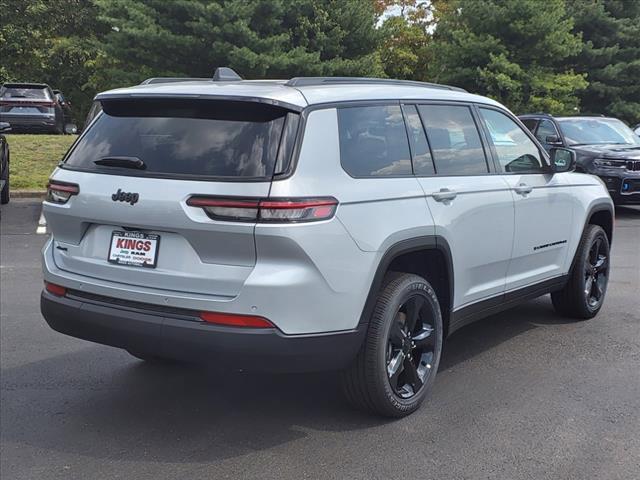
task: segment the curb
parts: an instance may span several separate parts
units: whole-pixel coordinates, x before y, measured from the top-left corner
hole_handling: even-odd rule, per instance
[[[44,199],[46,196],[46,190],[39,191],[41,190],[36,191],[24,190],[11,190],[10,194],[11,198],[34,199]]]

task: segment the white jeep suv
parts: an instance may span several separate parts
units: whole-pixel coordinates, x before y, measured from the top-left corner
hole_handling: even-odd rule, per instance
[[[219,69],[213,80],[152,79],[139,86],[99,93],[97,114],[52,175],[44,211],[52,234],[43,251],[45,287],[41,300],[42,313],[52,328],[65,334],[125,349],[142,360],[175,359],[212,363],[225,368],[280,371],[341,370],[346,397],[355,405],[384,416],[404,416],[417,408],[433,386],[445,338],[465,324],[549,292],[558,313],[578,319],[592,318],[602,306],[607,285],[614,205],[598,178],[572,172],[575,154],[559,147],[548,155],[516,117],[496,101],[452,87],[414,82],[361,78],[296,78],[286,81],[244,81],[227,69]]]

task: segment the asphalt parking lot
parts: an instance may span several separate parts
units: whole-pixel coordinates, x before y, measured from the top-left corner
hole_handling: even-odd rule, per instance
[[[418,413],[398,421],[381,420],[353,411],[342,400],[334,374],[262,376],[243,374],[222,374],[189,366],[151,367],[118,350],[66,337],[49,329],[39,313],[39,295],[42,285],[39,252],[47,236],[35,234],[40,210],[37,202],[15,199],[1,210],[0,427],[0,478],[5,479],[196,479],[200,478],[363,479],[620,479],[638,478],[640,470],[640,209],[620,208],[617,213],[610,284],[604,308],[595,320],[575,324],[554,314],[548,296],[464,328],[449,339],[433,393]]]

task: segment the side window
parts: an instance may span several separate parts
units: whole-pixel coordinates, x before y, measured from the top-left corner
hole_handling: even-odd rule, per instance
[[[546,137],[551,136],[559,137],[558,133],[553,123],[549,120],[544,119],[541,120],[537,131],[535,136],[540,142],[544,144],[548,143]]]
[[[349,107],[337,109],[341,160],[344,170],[351,175],[356,177],[412,175],[410,154],[406,130],[401,109],[399,105],[383,106]]]
[[[530,119],[523,119],[522,121],[524,125],[528,128],[528,130],[532,132],[532,133],[535,132],[535,129],[538,122],[538,120],[529,118]]]
[[[497,155],[501,171],[513,173],[530,173],[541,172],[545,167],[538,147],[513,120],[503,113],[492,109],[479,108],[481,115],[484,120],[489,131],[491,141]]]
[[[94,101],[87,115],[84,124],[85,129],[89,124],[102,110],[102,106],[101,102],[97,101]]]
[[[466,175],[483,174],[488,172],[488,166],[478,131],[469,107],[465,106],[437,105],[420,105],[418,109],[424,124],[433,155],[437,175]]]
[[[411,149],[413,157],[413,167],[416,175],[433,175],[435,171],[423,125],[415,105],[405,105],[403,108],[404,110]]]

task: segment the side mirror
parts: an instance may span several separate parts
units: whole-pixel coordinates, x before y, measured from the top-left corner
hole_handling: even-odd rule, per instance
[[[5,122],[0,122],[0,133],[5,133],[11,131],[11,127],[9,123]]]
[[[575,169],[576,160],[576,156],[575,152],[569,149],[560,147],[555,147],[550,150],[551,160],[551,171],[554,173],[560,173],[572,171]]]
[[[64,126],[64,133],[67,134],[76,134],[78,131],[78,129],[76,125],[71,123],[69,123]]]
[[[550,136],[546,136],[545,140],[547,144],[558,145],[562,145],[562,141],[561,140],[558,136],[554,135],[548,135]]]

